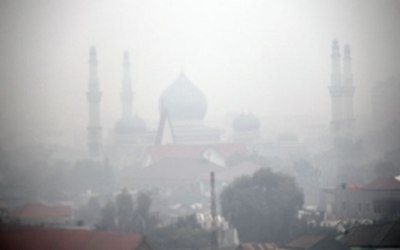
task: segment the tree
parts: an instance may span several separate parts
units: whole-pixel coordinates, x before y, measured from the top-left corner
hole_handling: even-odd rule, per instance
[[[130,232],[134,231],[134,210],[132,197],[128,192],[126,189],[123,189],[121,193],[116,197],[116,206],[117,212],[116,210],[117,223],[120,231],[123,232]]]
[[[135,232],[144,234],[148,231],[151,230],[157,226],[159,221],[158,214],[150,212],[152,200],[150,194],[146,193],[139,193],[134,202],[130,193],[124,188],[115,198],[115,202],[109,201],[102,210],[101,214],[101,218],[98,224],[98,229],[111,231],[115,230],[120,232],[129,233]]]
[[[237,179],[223,190],[220,196],[222,214],[237,228],[240,240],[244,242],[274,242],[286,240],[293,234],[291,228],[297,221],[297,213],[303,204],[303,194],[292,177],[281,173],[275,173],[268,169],[263,168],[254,173],[253,176],[244,176]]]
[[[210,242],[210,232],[202,228],[197,221],[195,215],[191,215],[184,217],[179,217],[177,221],[164,227],[160,228],[155,228],[149,232],[148,237],[149,242],[157,249],[196,249],[205,248],[209,246]]]
[[[111,231],[116,230],[117,226],[116,225],[115,217],[116,217],[115,207],[112,201],[110,201],[102,208],[101,213],[101,218],[97,226],[98,229],[101,230]]]
[[[144,234],[145,233],[155,227],[156,227],[159,221],[158,218],[158,214],[155,214],[150,212],[150,208],[152,203],[152,199],[149,193],[140,192],[136,198],[136,207],[134,213],[134,224],[136,225],[137,231]]]

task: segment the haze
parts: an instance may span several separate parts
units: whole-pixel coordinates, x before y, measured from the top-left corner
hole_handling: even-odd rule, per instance
[[[227,114],[250,111],[262,117],[293,115],[315,117],[321,124],[329,120],[329,94],[327,89],[330,75],[330,47],[332,39],[338,39],[342,44],[349,43],[352,47],[354,84],[357,88],[356,97],[356,110],[361,110],[368,102],[368,85],[375,81],[398,75],[400,62],[400,51],[396,48],[400,42],[399,22],[400,4],[396,1],[217,1],[214,0],[194,1],[175,0],[170,1],[1,1],[0,15],[1,57],[0,61],[1,107],[1,133],[3,137],[13,132],[18,136],[22,131],[53,130],[67,130],[73,133],[84,133],[87,119],[86,93],[88,74],[88,50],[91,45],[96,46],[98,53],[100,87],[103,93],[102,113],[104,128],[109,129],[120,115],[120,101],[119,97],[122,75],[122,53],[125,49],[131,53],[134,100],[134,111],[147,120],[156,121],[158,117],[158,98],[162,91],[183,71],[207,96],[209,105],[206,121],[222,124]]]

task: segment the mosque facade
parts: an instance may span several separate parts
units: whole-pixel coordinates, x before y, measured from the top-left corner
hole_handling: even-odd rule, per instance
[[[128,53],[124,53],[122,62],[123,72],[120,97],[121,101],[121,116],[116,122],[112,132],[111,145],[104,145],[102,131],[100,109],[101,95],[100,86],[97,75],[97,65],[96,50],[92,46],[89,57],[89,80],[87,98],[89,109],[89,120],[87,130],[87,143],[89,154],[94,157],[101,155],[104,150],[119,151],[118,154],[133,155],[137,152],[140,156],[148,146],[167,144],[180,144],[184,145],[199,144],[215,144],[223,142],[221,138],[225,130],[209,127],[204,123],[208,108],[207,98],[200,88],[193,83],[184,73],[179,74],[175,81],[166,88],[159,97],[159,122],[157,130],[151,130],[139,114],[133,112],[134,93],[130,73],[130,61]],[[344,45],[342,59],[338,41],[333,41],[331,57],[331,77],[329,89],[331,100],[331,117],[330,126],[333,137],[352,137],[355,123],[353,108],[353,99],[355,91],[353,83],[350,46]],[[241,113],[234,118],[232,124],[232,134],[228,141],[249,145],[249,147],[262,144],[261,136],[261,122],[257,116],[251,113]]]

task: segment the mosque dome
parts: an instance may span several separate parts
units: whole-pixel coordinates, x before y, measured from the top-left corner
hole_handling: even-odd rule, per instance
[[[163,107],[168,112],[169,116],[172,120],[185,121],[196,121],[203,120],[206,114],[207,110],[207,101],[205,96],[203,92],[197,87],[183,74],[181,74],[174,83],[169,86],[162,94],[159,100],[160,112]]]
[[[260,128],[260,122],[258,118],[254,115],[251,113],[246,113],[248,114],[243,113],[234,119],[233,124],[233,128],[235,132],[247,132],[258,131]]]
[[[145,132],[147,128],[146,125],[145,121],[138,116],[135,116],[137,115],[126,118],[122,118],[116,123],[115,128],[114,127],[116,133],[121,134],[129,134]]]

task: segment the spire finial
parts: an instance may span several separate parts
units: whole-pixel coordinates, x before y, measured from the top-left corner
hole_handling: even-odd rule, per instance
[[[344,51],[344,58],[347,59],[351,59],[351,51],[350,46],[349,44],[345,44]]]
[[[92,45],[90,48],[89,55],[89,61],[91,64],[95,64],[97,61],[97,55],[95,46]]]
[[[340,55],[339,44],[338,40],[334,39],[332,42],[332,57],[338,57],[339,59]]]
[[[130,65],[129,54],[129,53],[126,49],[123,54],[123,65]]]

